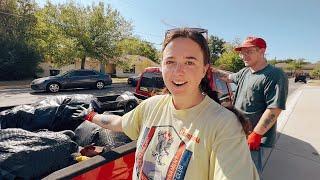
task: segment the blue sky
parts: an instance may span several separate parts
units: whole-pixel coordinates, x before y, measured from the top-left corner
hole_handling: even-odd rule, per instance
[[[208,29],[210,35],[218,36],[228,42],[232,42],[236,39],[244,40],[246,36],[253,35],[263,37],[267,42],[267,59],[305,58],[309,62],[320,61],[320,1],[316,0],[269,0],[265,1],[261,0],[213,0],[209,1],[199,0],[190,1],[184,0],[105,0],[105,4],[110,4],[113,8],[118,10],[125,19],[131,21],[134,27],[134,34],[145,40],[154,43],[157,48],[160,48],[160,43],[162,42],[165,30],[175,27],[199,27]],[[79,5],[91,5],[94,1],[96,5],[99,1],[87,0],[75,0]],[[51,0],[52,2],[59,3],[67,2],[65,0]],[[44,5],[45,1],[36,0],[40,5]]]

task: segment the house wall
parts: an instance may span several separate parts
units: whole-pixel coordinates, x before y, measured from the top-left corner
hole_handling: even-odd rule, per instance
[[[133,75],[137,75],[141,74],[144,70],[145,68],[150,67],[159,67],[160,65],[154,62],[147,58],[143,57],[139,57],[135,62],[134,64],[135,68],[135,72],[133,73],[124,73],[122,68],[118,67],[116,67],[116,76],[119,77],[129,77]]]
[[[105,68],[105,72],[109,74],[116,74],[116,66],[113,64],[106,64]]]
[[[76,69],[75,66],[75,64],[70,64],[72,65],[67,65],[60,68],[60,73],[63,73],[70,70]]]
[[[41,73],[37,73],[37,77],[45,77],[50,75],[50,71],[48,70],[52,69],[52,65],[50,63],[44,62],[45,63],[40,63],[38,66],[44,71]]]
[[[50,76],[50,71],[51,69],[55,69],[60,70],[60,73],[63,73],[70,70],[75,69],[75,64],[71,64],[69,65],[63,66],[60,68],[55,68],[54,65],[53,65],[49,62],[43,62],[38,65],[43,71],[42,73],[38,73],[37,76],[38,77],[45,77]]]
[[[277,67],[282,69],[287,75],[292,76],[294,75],[295,71],[296,70],[288,70],[288,68],[286,67],[290,66],[286,63],[279,63],[275,65]],[[305,64],[307,65],[302,65],[301,69],[299,70],[301,73],[308,74],[315,68],[316,64]]]
[[[129,77],[133,75],[138,75],[143,72],[146,67],[159,67],[160,65],[154,62],[147,58],[143,57],[133,57],[137,60],[134,61],[135,71],[134,73],[124,73],[122,68],[118,67],[117,68],[115,64],[110,63],[105,65],[105,73],[116,75],[116,77]],[[40,66],[42,70],[43,68],[43,73],[39,73],[37,77],[42,77],[49,76],[50,74],[50,69],[56,69],[60,70],[60,74],[61,73],[74,69],[80,69],[81,67],[81,61],[80,59],[75,62],[75,64],[67,65],[60,68],[55,68],[53,67],[55,66],[48,62],[43,63],[39,64],[39,68]],[[85,64],[85,69],[92,69],[97,71],[100,72],[100,68],[101,64],[100,61],[87,58]]]
[[[87,58],[85,62],[85,66],[84,69],[96,70],[96,71],[100,72],[100,61],[96,60],[92,60],[89,58]],[[81,61],[80,59],[76,61],[75,65],[75,69],[81,69]]]

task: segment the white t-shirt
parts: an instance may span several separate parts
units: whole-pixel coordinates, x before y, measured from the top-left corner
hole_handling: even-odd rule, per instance
[[[251,180],[260,178],[251,159],[245,136],[241,125],[234,114],[206,96],[201,103],[191,108],[182,110],[176,110],[173,104],[171,95],[160,95],[149,98],[141,103],[133,110],[126,114],[122,118],[122,127],[124,132],[132,139],[137,141],[137,147],[133,175],[133,179],[187,179],[196,180],[215,179],[220,180],[224,179]]]

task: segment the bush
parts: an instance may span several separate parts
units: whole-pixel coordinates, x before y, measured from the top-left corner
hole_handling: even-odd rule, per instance
[[[310,76],[313,78],[320,79],[320,66],[319,65],[314,68],[316,69],[314,69],[310,72]]]
[[[0,55],[0,80],[17,80],[31,78],[35,77],[38,64],[41,58],[39,53],[36,50],[36,49],[31,46],[26,44],[27,43],[21,42],[6,41],[2,39],[0,41]]]

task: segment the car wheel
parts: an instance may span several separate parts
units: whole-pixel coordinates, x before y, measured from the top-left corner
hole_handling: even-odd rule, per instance
[[[96,88],[99,89],[103,89],[105,85],[104,82],[100,81],[96,82]]]
[[[55,93],[59,91],[60,89],[60,85],[57,83],[49,83],[47,86],[47,91],[50,92]]]
[[[131,101],[127,102],[127,103],[124,108],[125,113],[129,112],[130,111],[136,107],[138,105],[137,102]]]

